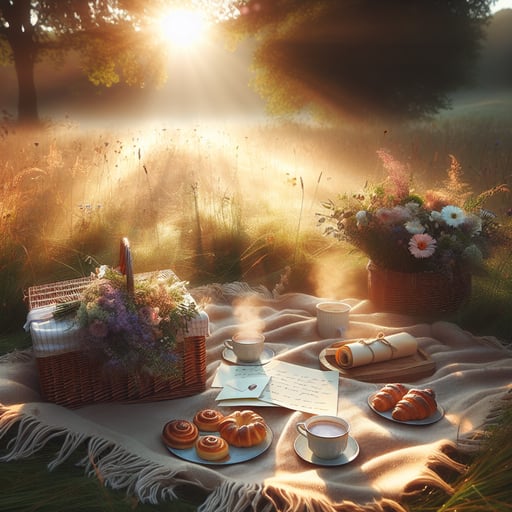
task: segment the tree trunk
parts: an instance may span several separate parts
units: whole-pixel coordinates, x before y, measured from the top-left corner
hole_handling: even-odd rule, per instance
[[[0,0],[0,6],[8,25],[5,31],[6,36],[12,51],[18,86],[18,121],[25,124],[38,123],[39,119],[38,113],[37,98],[34,75],[34,71],[38,48],[34,35],[34,29],[31,22],[31,0],[20,0],[15,2]]]
[[[18,122],[26,124],[38,123],[39,119],[37,97],[34,74],[35,68],[35,53],[32,41],[23,41],[22,43],[18,42],[17,48],[13,48],[14,62],[17,77],[18,87]]]

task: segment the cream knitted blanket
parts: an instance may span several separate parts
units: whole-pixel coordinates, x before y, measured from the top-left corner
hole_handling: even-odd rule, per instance
[[[448,322],[418,323],[407,317],[373,311],[371,303],[349,298],[352,309],[347,338],[371,338],[379,332],[389,334],[405,331],[417,338],[420,347],[435,361],[436,369],[432,375],[417,381],[413,385],[433,388],[446,414],[441,420],[427,427],[397,424],[377,415],[367,405],[368,396],[379,388],[379,384],[344,378],[340,379],[338,413],[351,422],[353,436],[361,449],[352,463],[336,467],[315,466],[298,457],[293,447],[296,436],[295,424],[309,416],[305,413],[280,407],[258,408],[274,433],[273,443],[265,453],[251,461],[219,467],[194,464],[172,456],[160,441],[161,428],[171,418],[191,418],[198,409],[219,408],[215,400],[218,390],[210,388],[222,357],[223,341],[235,332],[244,318],[250,317],[260,322],[268,344],[282,361],[319,369],[319,352],[336,340],[320,340],[316,329],[315,306],[321,298],[297,293],[273,297],[264,290],[254,291],[240,284],[226,286],[211,286],[192,293],[209,315],[211,335],[207,341],[207,390],[199,395],[171,401],[139,404],[99,404],[72,410],[40,401],[36,366],[31,351],[4,356],[0,365],[0,438],[14,426],[18,433],[0,459],[4,462],[28,456],[40,449],[51,439],[62,439],[61,449],[49,466],[50,471],[86,442],[87,450],[83,459],[84,471],[90,475],[100,473],[106,485],[135,494],[143,501],[155,503],[175,497],[176,486],[191,484],[210,492],[200,511],[236,512],[244,510],[337,511],[403,510],[399,503],[402,494],[426,483],[451,490],[432,468],[445,465],[464,470],[442,451],[448,446],[469,450],[477,441],[479,431],[494,410],[511,396],[512,353],[492,337],[477,337]]]

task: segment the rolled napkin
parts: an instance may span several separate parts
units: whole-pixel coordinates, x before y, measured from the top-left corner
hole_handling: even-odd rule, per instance
[[[377,338],[372,340],[361,340],[348,343],[336,349],[335,355],[336,363],[342,368],[351,368],[385,361],[413,355],[417,352],[417,342],[416,338],[405,332],[398,333],[386,336],[379,334]]]

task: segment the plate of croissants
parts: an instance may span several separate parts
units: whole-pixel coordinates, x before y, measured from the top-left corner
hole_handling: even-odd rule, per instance
[[[200,464],[223,465],[233,464],[253,459],[267,450],[273,441],[273,433],[261,415],[251,410],[235,411],[231,414],[225,415],[214,409],[204,409],[197,412],[193,419],[172,419],[164,425],[161,436],[164,444],[171,453],[185,460]]]
[[[383,386],[378,392],[371,394],[368,398],[368,403],[371,409],[376,413],[385,418],[395,422],[411,425],[428,425],[439,421],[444,415],[444,410],[437,402],[435,392],[430,388],[409,388],[403,384],[399,383],[390,383]]]

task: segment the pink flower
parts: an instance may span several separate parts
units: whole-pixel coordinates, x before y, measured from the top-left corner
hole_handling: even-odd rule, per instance
[[[386,193],[394,198],[398,202],[405,198],[409,195],[410,185],[410,176],[406,166],[402,163],[394,158],[390,153],[383,149],[381,149],[376,152],[388,172],[388,176],[385,183]]]
[[[382,224],[387,225],[395,224],[404,222],[410,218],[410,211],[406,208],[402,206],[397,206],[392,208],[380,208],[376,210],[375,214],[377,218]]]
[[[426,258],[431,257],[434,253],[436,249],[436,240],[427,234],[414,234],[409,243],[409,250],[412,255],[417,258]]]
[[[159,325],[161,319],[159,316],[159,308],[154,308],[149,306],[145,306],[140,308],[138,313],[140,321],[145,324],[150,326],[154,326]]]

